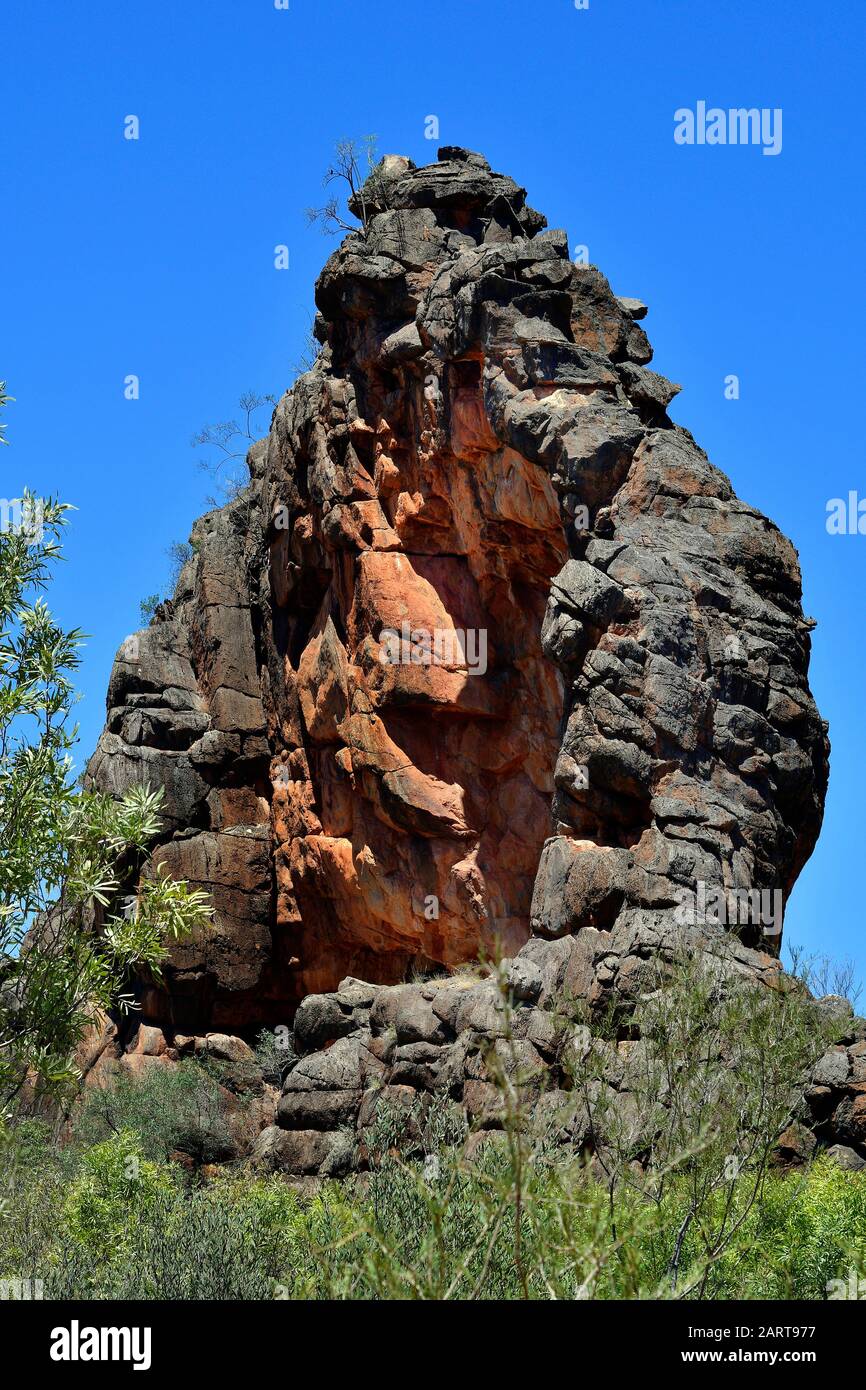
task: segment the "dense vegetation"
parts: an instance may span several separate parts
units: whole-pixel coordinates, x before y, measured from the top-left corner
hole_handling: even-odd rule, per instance
[[[190,1123],[189,1096],[166,1069],[140,1093],[141,1112],[108,1138],[56,1147],[43,1123],[29,1122],[17,1129],[15,1172],[3,1222],[3,1277],[42,1278],[45,1297],[201,1299],[414,1298],[430,1299],[695,1297],[714,1298],[826,1298],[828,1282],[862,1268],[866,1245],[866,1175],[845,1172],[825,1158],[804,1173],[768,1172],[731,1245],[713,1263],[705,1280],[686,1278],[674,1294],[668,1276],[670,1252],[692,1200],[688,1173],[676,1176],[660,1204],[644,1202],[636,1191],[622,1188],[611,1205],[603,1188],[577,1160],[535,1161],[522,1176],[518,1228],[514,1166],[506,1138],[491,1139],[471,1164],[452,1146],[410,1162],[389,1155],[369,1176],[346,1183],[329,1181],[304,1192],[278,1176],[258,1177],[240,1167],[219,1169],[206,1181],[167,1159],[167,1148]],[[701,1268],[700,1241],[695,1231],[686,1237],[683,1268]],[[707,1216],[718,1219],[729,1194],[714,1193]],[[734,1215],[746,1206],[745,1188],[735,1195]]]
[[[866,1260],[866,1173],[846,1172],[827,1156],[790,1172],[775,1166],[774,1143],[788,1114],[797,1071],[823,1044],[813,1008],[801,991],[732,994],[713,985],[719,974],[692,960],[669,971],[665,995],[651,994],[644,1009],[645,1065],[635,1068],[627,1107],[607,1114],[596,1097],[614,1045],[600,1036],[575,1055],[567,1105],[543,1118],[509,1060],[509,1022],[484,1059],[501,1097],[502,1130],[473,1131],[446,1096],[411,1112],[380,1108],[368,1138],[370,1171],[341,1182],[258,1174],[247,1160],[234,1159],[221,1096],[227,1064],[195,1057],[87,1093],[59,1142],[57,1126],[22,1114],[7,1130],[3,1278],[42,1279],[45,1297],[113,1299],[637,1299],[827,1298],[833,1279],[847,1282]],[[590,1148],[561,1143],[563,1126],[594,1127]],[[678,1084],[660,1125],[653,1105],[665,1093],[669,1065]],[[264,1038],[258,1062],[268,1062]]]

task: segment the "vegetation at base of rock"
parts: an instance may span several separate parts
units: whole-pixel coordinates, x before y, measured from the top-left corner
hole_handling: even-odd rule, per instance
[[[544,1112],[523,1068],[506,969],[493,971],[502,991],[501,1026],[477,1054],[497,1098],[498,1129],[468,1125],[462,1108],[442,1093],[409,1108],[381,1105],[365,1135],[368,1171],[344,1180],[291,1180],[238,1161],[218,1168],[224,1139],[219,1098],[226,1060],[203,1055],[170,1066],[156,1060],[140,1081],[124,1081],[86,1097],[66,1145],[53,1144],[44,1121],[21,1119],[11,1132],[2,1221],[5,1278],[41,1278],[46,1297],[98,1299],[696,1299],[777,1298],[824,1299],[834,1279],[846,1280],[866,1264],[866,1172],[845,1171],[827,1154],[793,1172],[774,1165],[774,1150],[799,1087],[826,1042],[814,1003],[794,978],[778,991],[726,976],[717,962],[703,955],[669,963],[662,987],[645,991],[640,1046],[645,1056],[621,1082],[619,1107],[603,1089],[618,1048],[600,1031],[572,1049],[572,1088],[558,1108]],[[263,1038],[258,1061],[274,1061]]]
[[[176,1065],[154,1068],[140,1079],[123,1077],[110,1087],[100,1088],[87,1095],[75,1128],[77,1141],[85,1146],[101,1144],[120,1133],[134,1133],[140,1154],[147,1160],[165,1163],[173,1153],[186,1155],[197,1164],[217,1163],[233,1155],[233,1147],[221,1101],[219,1083],[209,1068],[192,1059],[185,1059]]]
[[[278,1177],[261,1178],[227,1170],[207,1184],[190,1187],[175,1165],[147,1159],[136,1132],[126,1129],[90,1148],[51,1149],[44,1133],[19,1131],[18,1140],[29,1151],[27,1179],[8,1200],[3,1219],[3,1277],[41,1278],[46,1299],[496,1299],[697,1297],[696,1289],[673,1295],[667,1274],[670,1247],[689,1209],[692,1194],[687,1174],[672,1181],[662,1204],[650,1207],[625,1190],[611,1209],[604,1191],[578,1162],[534,1165],[526,1177],[520,1216],[521,1257],[515,1261],[515,1207],[500,1201],[514,1181],[506,1148],[493,1144],[480,1161],[468,1166],[451,1150],[443,1150],[438,1166],[390,1158],[363,1183],[324,1182],[314,1192],[301,1192]],[[714,1262],[700,1293],[705,1299],[766,1298],[825,1299],[829,1281],[863,1269],[866,1262],[866,1173],[847,1173],[824,1157],[805,1174],[769,1172],[725,1256]],[[684,1266],[700,1264],[699,1242],[690,1233],[683,1248]],[[724,1194],[716,1194],[717,1217],[725,1203]]]
[[[82,791],[74,779],[72,759],[77,733],[71,719],[75,698],[72,678],[79,665],[80,629],[65,630],[54,621],[44,599],[60,549],[69,507],[53,498],[37,500],[25,491],[22,514],[39,516],[39,525],[0,529],[0,958],[0,1142],[7,1111],[24,1088],[54,1095],[78,1081],[74,1051],[102,1010],[130,1008],[133,976],[158,981],[168,945],[211,920],[208,895],[153,869],[138,879],[138,872],[159,831],[163,792],[132,785],[117,799],[102,791]],[[131,896],[120,902],[117,896],[128,884]]]
[[[732,973],[733,962],[723,940],[692,953],[682,947],[672,961],[654,960],[628,1028],[633,1041],[615,1045],[622,1028],[618,1009],[610,1009],[606,1028],[594,1037],[586,1029],[584,1045],[571,1066],[579,1113],[596,1154],[600,1179],[612,1198],[626,1188],[648,1204],[664,1209],[672,1190],[678,1193],[682,1209],[681,1224],[669,1252],[667,1272],[673,1292],[691,1277],[703,1288],[716,1261],[725,1257],[761,1192],[779,1136],[788,1128],[796,1095],[830,1041],[833,1030],[822,1026],[800,978],[781,975],[775,989]],[[700,1256],[699,1266],[689,1274],[689,1251],[695,1247]]]

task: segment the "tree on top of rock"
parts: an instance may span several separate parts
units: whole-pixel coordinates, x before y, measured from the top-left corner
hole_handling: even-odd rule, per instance
[[[342,181],[348,186],[347,202],[355,201],[360,207],[359,219],[365,228],[373,211],[368,206],[364,191],[368,179],[375,176],[378,165],[376,153],[377,136],[372,135],[364,137],[361,145],[353,139],[340,140],[335,146],[335,161],[327,170],[322,183],[326,187]],[[311,225],[319,224],[326,234],[335,235],[341,232],[359,231],[355,225],[345,220],[340,210],[340,200],[338,194],[332,194],[321,208],[307,208],[307,218]]]

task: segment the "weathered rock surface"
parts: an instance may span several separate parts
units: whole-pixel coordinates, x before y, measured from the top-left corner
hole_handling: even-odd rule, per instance
[[[590,928],[553,940],[534,938],[515,959],[502,962],[506,991],[494,974],[458,973],[413,984],[372,987],[347,978],[336,993],[306,1001],[298,1012],[293,1059],[284,1081],[274,1131],[265,1131],[250,1157],[258,1167],[299,1175],[337,1176],[369,1165],[381,1156],[382,1135],[394,1133],[394,1116],[406,1116],[400,1140],[411,1148],[434,1111],[454,1114],[454,1133],[485,1132],[503,1128],[503,1076],[509,1077],[526,1118],[550,1140],[589,1155],[600,1150],[615,1131],[619,1142],[630,1133],[637,1151],[665,1121],[666,1097],[660,1093],[648,1109],[645,1069],[631,1015],[641,992],[657,984],[659,960],[672,961],[680,948],[663,914],[645,915],[626,930],[600,931]],[[790,1123],[778,1137],[773,1161],[788,1166],[807,1163],[821,1146],[852,1172],[866,1167],[866,1019],[854,1016],[849,1006],[837,1019],[838,1042],[819,1057],[798,1101],[792,1092]],[[780,988],[782,972],[778,959],[730,939],[716,964],[725,978]],[[592,1025],[607,1018],[614,1001],[623,1020],[619,1042]],[[318,1022],[313,1034],[306,1028],[308,1006]],[[822,1006],[832,1001],[816,1001],[816,1037]]]
[[[288,1077],[277,1120],[288,1133],[311,1135],[306,1149],[271,1134],[265,1148],[299,1171],[345,1160],[316,1137],[356,1123],[368,1091],[450,1087],[462,1037],[491,1027],[495,1009],[483,986],[399,987],[410,968],[453,967],[495,947],[514,960],[527,1018],[526,1052],[545,1061],[543,1003],[556,988],[635,999],[644,962],[664,944],[684,893],[722,891],[752,905],[736,926],[751,970],[774,970],[782,918],[763,918],[748,893],[788,895],[818,836],[827,778],[828,740],[807,683],[811,622],[803,617],[797,552],[770,521],[735,496],[728,480],[665,411],[678,388],[651,369],[641,301],[616,296],[598,269],[571,264],[565,232],[548,230],[513,180],[492,172],[483,157],[449,146],[428,169],[390,156],[354,206],[367,222],[331,255],[317,284],[319,360],[278,403],[268,437],[250,451],[251,486],[236,501],[196,523],[193,558],[151,627],[123,643],[110,682],[107,725],[89,768],[89,784],[118,792],[135,780],[165,787],[168,820],[155,860],[214,895],[215,927],[173,951],[166,990],[145,992],[144,1019],[183,1032],[242,1031],[295,1018],[296,1047],[307,1057]],[[471,1112],[485,1109],[484,1079],[464,1074],[458,1093]],[[387,1061],[377,1042],[394,1031]],[[854,1096],[846,1126],[859,1127]]]

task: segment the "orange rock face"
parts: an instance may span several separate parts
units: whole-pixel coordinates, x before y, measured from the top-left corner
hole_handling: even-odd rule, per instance
[[[497,442],[486,423],[479,381],[458,389],[447,429],[429,384],[417,378],[399,400],[399,420],[368,409],[364,432],[354,431],[369,463],[353,460],[358,498],[324,514],[316,508],[296,519],[288,546],[279,534],[272,544],[272,593],[284,593],[289,607],[292,565],[328,576],[308,633],[296,633],[283,658],[286,703],[298,716],[280,729],[289,745],[274,758],[271,771],[278,924],[289,929],[307,992],[332,987],[335,970],[399,979],[410,961],[456,964],[499,942],[510,952],[526,940],[534,877],[549,818],[562,698],[561,678],[541,652],[540,631],[550,582],[567,555],[557,504],[547,473]],[[338,438],[343,421],[334,418],[329,438]]]

